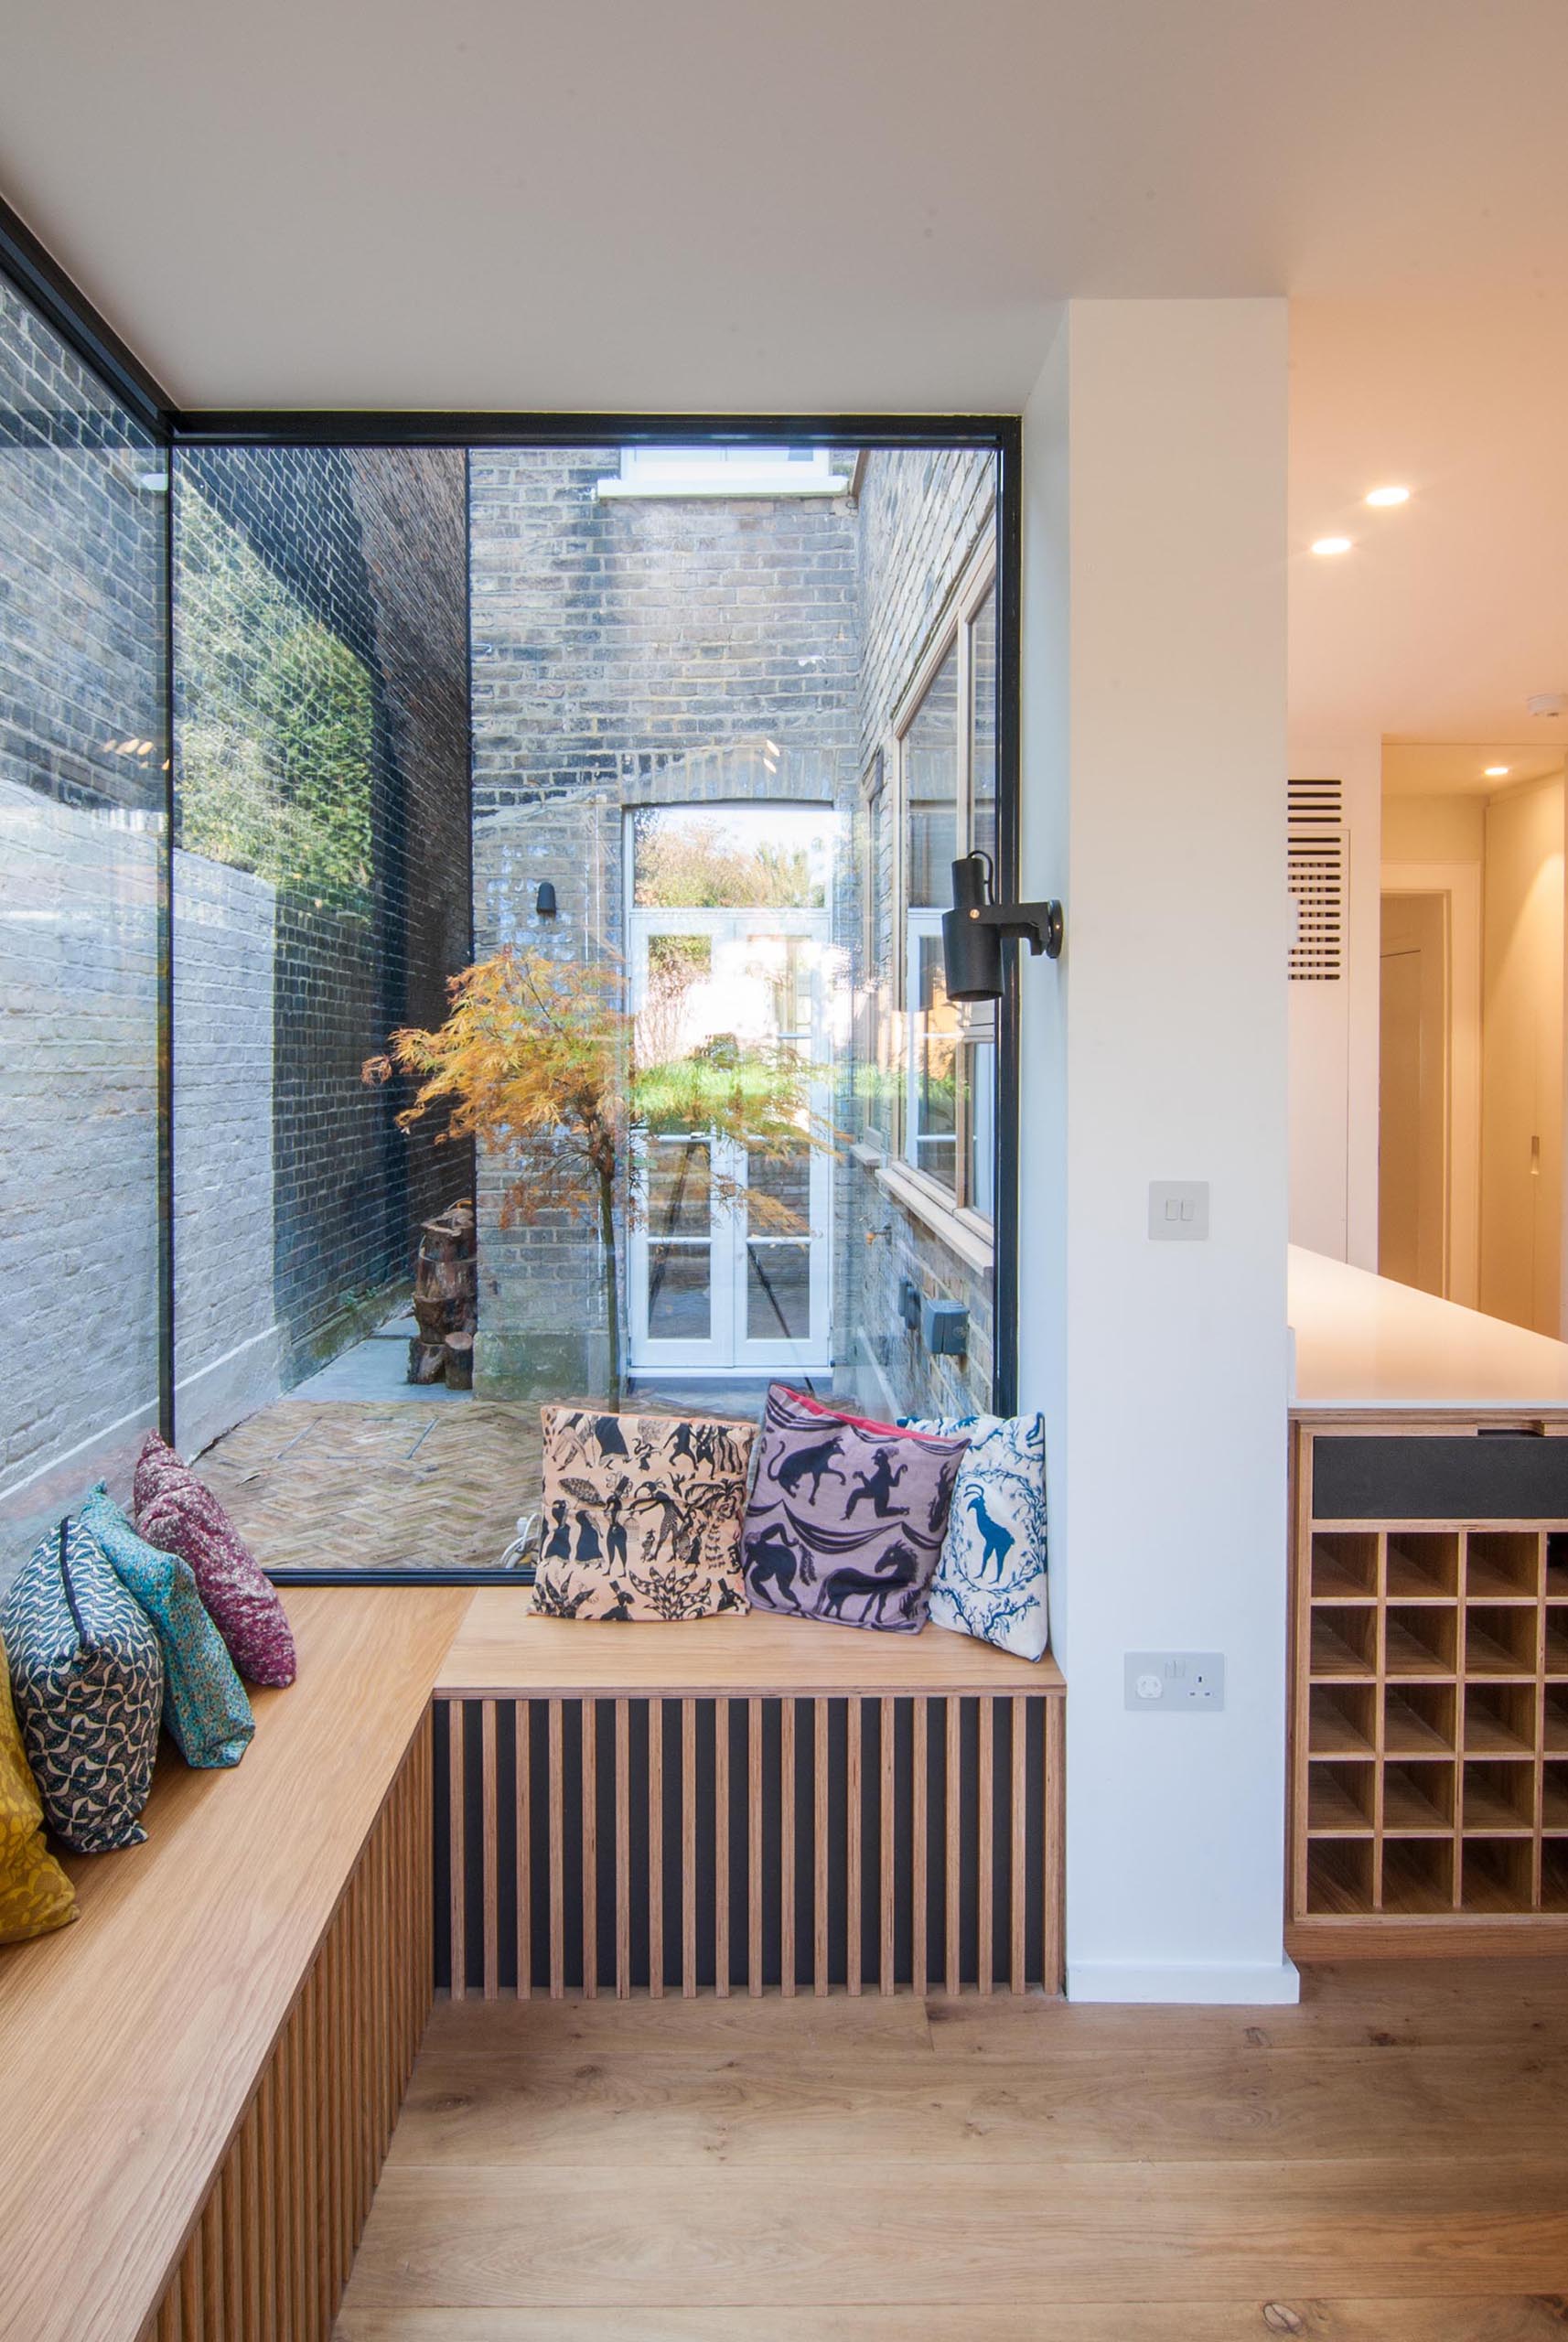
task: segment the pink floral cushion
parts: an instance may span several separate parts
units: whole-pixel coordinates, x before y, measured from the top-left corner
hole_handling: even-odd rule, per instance
[[[137,1463],[133,1491],[136,1531],[147,1542],[187,1562],[194,1573],[199,1595],[241,1674],[258,1685],[279,1687],[293,1683],[296,1671],[295,1649],[288,1620],[277,1594],[220,1502],[157,1434],[149,1433]]]

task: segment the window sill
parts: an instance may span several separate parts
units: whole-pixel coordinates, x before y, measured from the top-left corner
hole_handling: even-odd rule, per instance
[[[975,1271],[991,1273],[994,1265],[994,1242],[972,1216],[959,1210],[926,1180],[901,1165],[885,1161],[874,1172],[879,1185],[893,1200],[920,1222],[951,1252]]]
[[[783,484],[772,476],[755,476],[750,482],[743,472],[720,481],[671,481],[651,486],[614,477],[602,478],[595,484],[597,500],[736,500],[817,499],[847,496],[851,487],[850,477],[835,475],[798,484]]]

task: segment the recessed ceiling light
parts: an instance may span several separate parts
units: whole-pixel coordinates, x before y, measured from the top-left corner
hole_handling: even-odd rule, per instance
[[[1312,543],[1311,549],[1314,553],[1320,556],[1331,556],[1345,553],[1352,548],[1352,540],[1343,536],[1332,535],[1318,539]]]
[[[1375,489],[1366,496],[1365,502],[1369,506],[1379,508],[1398,506],[1409,501],[1411,492],[1407,486],[1389,485]]]
[[[1508,776],[1510,768],[1505,765],[1494,765],[1484,768],[1484,777],[1490,778],[1503,778]]]

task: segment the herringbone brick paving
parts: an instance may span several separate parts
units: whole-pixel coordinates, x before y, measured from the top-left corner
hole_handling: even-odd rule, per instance
[[[270,1569],[380,1570],[495,1567],[517,1532],[518,1517],[539,1509],[541,1443],[538,1406],[485,1402],[432,1407],[412,1400],[388,1403],[283,1401],[260,1412],[216,1442],[198,1461],[199,1473],[219,1497],[264,1566]]]

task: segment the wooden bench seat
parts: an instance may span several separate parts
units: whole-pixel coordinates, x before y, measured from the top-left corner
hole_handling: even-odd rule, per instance
[[[257,1737],[235,1772],[197,1773],[166,1757],[148,1808],[145,1846],[70,1863],[81,1905],[76,1926],[0,1953],[0,2342],[326,2342],[439,1977],[456,1993],[928,1989],[1057,1987],[1060,1959],[1062,1677],[940,1631],[888,1637],[753,1615],[683,1626],[603,1627],[534,1618],[522,1587],[291,1589],[301,1676],[288,1692],[256,1693]]]
[[[301,1660],[294,1688],[255,1693],[256,1737],[234,1772],[193,1772],[166,1754],[146,1814],[147,1844],[107,1856],[67,1859],[81,1898],[78,1922],[59,1934],[0,1951],[0,2071],[5,2144],[0,2158],[0,2335],[7,2342],[132,2342],[144,2334],[266,2342],[326,2334],[364,2213],[401,2084],[428,2010],[429,1831],[426,1722],[434,1677],[467,1599],[459,1590],[300,1589],[287,1598]],[[394,1876],[389,1830],[407,1844]],[[330,2069],[342,2050],[347,2107]]]

